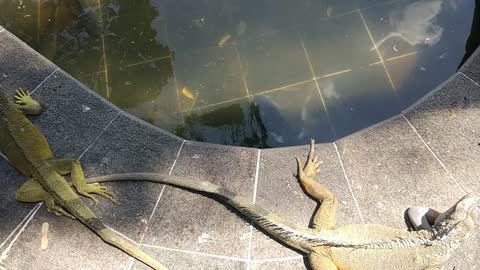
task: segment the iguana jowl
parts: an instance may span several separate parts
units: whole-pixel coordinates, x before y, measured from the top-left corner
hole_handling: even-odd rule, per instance
[[[294,225],[283,219],[253,204],[249,200],[218,185],[198,179],[150,173],[135,173],[108,175],[87,179],[87,182],[101,182],[139,180],[144,180],[166,184],[202,192],[218,197],[222,201],[232,206],[249,218],[275,238],[292,247],[308,255],[309,261],[314,270],[365,270],[378,269],[401,270],[441,270],[458,244],[473,232],[475,223],[480,213],[477,205],[479,198],[469,195],[465,196],[449,209],[437,217],[431,230],[408,231],[375,224],[353,224],[335,228],[336,222],[336,211],[338,204],[336,197],[325,187],[313,179],[318,175],[320,162],[314,152],[314,141],[312,140],[306,165],[302,166],[301,158],[297,158],[299,180],[306,192],[322,204],[314,215],[313,228],[308,228]]]
[[[168,269],[145,253],[134,244],[127,241],[115,232],[107,227],[99,220],[91,209],[82,201],[62,175],[71,174],[72,182],[78,193],[97,201],[91,194],[94,193],[115,201],[111,193],[103,186],[99,184],[86,184],[81,166],[78,160],[68,160],[54,159],[51,149],[42,133],[26,118],[24,114],[36,114],[40,112],[41,106],[31,98],[28,92],[17,91],[17,105],[8,99],[3,90],[0,89],[0,148],[14,167],[24,175],[30,179],[16,191],[16,199],[25,202],[35,202],[44,201],[48,210],[58,215],[64,215],[79,220],[98,235],[106,242],[113,245],[153,268],[159,270]]]

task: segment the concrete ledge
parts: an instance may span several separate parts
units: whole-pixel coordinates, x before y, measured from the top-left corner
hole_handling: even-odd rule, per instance
[[[263,150],[186,141],[121,111],[35,52],[0,26],[0,85],[11,94],[19,87],[35,90],[33,96],[47,107],[43,115],[31,118],[49,140],[56,157],[81,159],[87,177],[111,173],[146,171],[198,177],[223,185],[297,224],[307,225],[317,204],[305,195],[293,175],[296,171],[295,156],[306,156],[309,147],[305,146]],[[403,210],[411,205],[423,205],[443,210],[459,199],[466,192],[480,192],[480,123],[480,58],[478,50],[460,71],[416,104],[401,114],[332,143],[315,145],[323,164],[319,180],[337,194],[341,204],[338,215],[338,225],[352,223],[380,223],[404,229]],[[96,206],[89,202],[92,207],[111,227],[137,243],[171,269],[307,269],[303,256],[268,237],[228,208],[206,197],[170,187],[148,183],[137,182],[108,184],[121,203],[118,207],[102,199]],[[107,245],[77,221],[53,215],[40,205],[19,203],[14,200],[15,190],[26,180],[4,160],[0,159],[0,262],[8,269],[148,269],[117,250]],[[457,251],[446,269],[480,269],[479,232]],[[49,247],[40,251],[41,226],[44,221],[50,224]]]

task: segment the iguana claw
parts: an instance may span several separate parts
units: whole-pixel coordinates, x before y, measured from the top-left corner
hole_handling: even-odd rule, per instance
[[[320,165],[324,162],[322,161],[318,161],[318,155],[315,155],[314,143],[315,143],[313,139],[311,139],[310,148],[309,155],[308,153],[307,161],[305,165],[302,170],[302,159],[299,157],[296,158],[298,166],[298,174],[300,178],[305,178],[305,177],[313,180],[319,174],[320,170]]]
[[[112,193],[108,191],[108,188],[102,185],[97,183],[92,183],[94,184],[86,184],[76,188],[79,194],[89,198],[94,201],[95,204],[98,204],[98,200],[92,195],[90,194],[96,194],[100,196],[104,197],[109,200],[116,204],[118,204],[117,200],[115,199],[113,194]]]
[[[19,109],[23,111],[25,114],[34,115],[38,114],[42,111],[42,106],[36,101],[32,98],[29,91],[25,91],[21,88],[19,88],[16,92],[15,99],[15,103]]]

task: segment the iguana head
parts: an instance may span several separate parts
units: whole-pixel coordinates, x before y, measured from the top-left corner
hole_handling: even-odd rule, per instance
[[[453,222],[460,222],[464,223],[467,227],[473,227],[478,220],[480,216],[480,209],[478,208],[480,200],[480,197],[475,196],[471,194],[467,194],[450,208],[439,216],[435,221],[435,225],[439,225],[446,222],[448,223]]]

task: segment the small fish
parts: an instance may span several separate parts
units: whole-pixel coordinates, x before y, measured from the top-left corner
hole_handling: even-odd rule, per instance
[[[225,34],[224,34],[220,40],[219,40],[217,44],[219,48],[220,47],[223,47],[228,41],[231,37],[231,35],[227,33]]]
[[[185,87],[182,90],[182,94],[187,98],[191,100],[194,100],[195,99],[195,95],[189,90],[187,89],[189,88]]]
[[[326,15],[329,17],[332,15],[333,9],[331,6],[329,6],[326,11]]]

